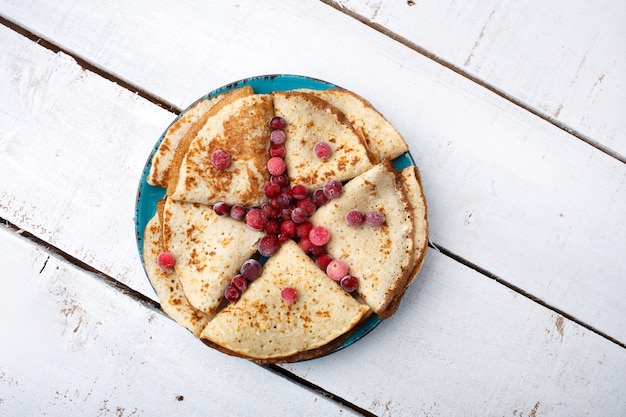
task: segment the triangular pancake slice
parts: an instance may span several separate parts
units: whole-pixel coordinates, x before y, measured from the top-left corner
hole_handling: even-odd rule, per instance
[[[177,147],[188,132],[197,132],[205,124],[209,114],[209,110],[228,95],[223,93],[210,98],[204,98],[196,102],[168,127],[160,144],[152,158],[150,170],[146,179],[148,184],[159,187],[166,188],[168,183],[170,168]],[[254,94],[253,89],[246,85],[247,94]]]
[[[359,131],[363,134],[367,145],[371,152],[375,154],[380,161],[387,159],[393,159],[401,155],[408,150],[408,146],[404,139],[388,120],[370,103],[366,100],[353,92],[337,87],[326,90],[304,90],[328,102],[342,111]]]
[[[385,161],[345,184],[341,198],[331,200],[324,206],[320,207],[310,219],[314,225],[322,225],[330,231],[330,240],[326,245],[328,253],[336,259],[342,259],[349,267],[349,273],[359,279],[358,293],[363,299],[381,319],[389,317],[393,312],[389,307],[396,296],[403,293],[410,278],[414,248],[413,235],[414,231],[413,216],[409,202],[399,181],[397,173],[389,161]],[[346,213],[352,209],[358,209],[364,213],[375,210],[383,213],[386,219],[384,224],[378,227],[369,227],[364,224],[357,226],[349,226],[345,219]]]
[[[372,167],[377,161],[374,155],[367,149],[363,137],[355,130],[350,122],[342,112],[327,102],[313,95],[301,92],[290,91],[272,93],[275,113],[286,120],[285,158],[288,174],[292,184],[304,184],[310,191],[322,186],[326,182],[334,179],[342,181],[352,178]],[[315,158],[314,147],[319,142],[327,142],[330,146],[333,154],[327,159]]]
[[[415,249],[413,259],[414,268],[411,274],[411,281],[413,280],[421,268],[428,246],[428,237],[429,227],[427,217],[427,203],[422,189],[420,173],[416,166],[410,166],[400,170],[400,180],[408,198],[413,215],[414,229],[413,237]]]
[[[261,276],[251,283],[239,300],[230,304],[218,313],[202,332],[200,337],[218,346],[232,354],[248,357],[258,361],[270,360],[274,362],[293,360],[309,351],[326,345],[355,327],[368,312],[370,308],[357,302],[354,298],[344,291],[321,270],[315,264],[293,241],[289,240],[265,263]],[[297,291],[297,300],[289,305],[281,297],[281,290],[288,285]]]
[[[269,121],[273,115],[272,98],[265,94],[253,94],[231,101],[226,99],[219,103],[210,111],[207,121],[197,134],[190,142],[186,150],[182,146],[179,156],[177,175],[168,184],[167,194],[171,199],[206,204],[212,204],[221,201],[231,204],[241,204],[247,206],[259,206],[267,200],[262,189],[269,180],[269,173],[267,169],[267,162],[269,158]],[[222,149],[230,155],[231,163],[226,169],[219,169],[211,163],[212,152]]]
[[[175,270],[165,270],[159,267],[157,260],[159,254],[163,252],[162,241],[162,233],[161,222],[156,214],[147,224],[144,232],[143,251],[144,265],[149,279],[159,299],[162,310],[179,324],[189,330],[197,337],[208,322],[208,317],[203,313],[193,307],[186,298]]]
[[[164,247],[175,256],[175,269],[190,304],[210,317],[214,315],[223,298],[224,292],[230,281],[237,273],[243,263],[257,251],[257,244],[264,233],[250,229],[244,222],[227,217],[219,217],[210,206],[192,203],[177,202],[167,198],[165,205],[163,225]]]

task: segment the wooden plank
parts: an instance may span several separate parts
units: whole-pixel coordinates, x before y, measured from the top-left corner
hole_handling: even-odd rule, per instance
[[[592,3],[580,0],[564,2],[560,0],[517,2],[494,0],[467,3],[450,0],[442,2],[414,1],[389,2],[362,0],[339,0],[334,3],[354,13],[364,20],[381,26],[461,71],[465,72],[549,118],[577,132],[582,136],[616,153],[622,160],[626,160],[626,121],[622,110],[626,104],[626,93],[623,87],[626,80],[626,31],[623,23],[626,17],[626,3],[620,0],[602,0]]]
[[[149,38],[136,35],[137,25],[102,12],[106,33],[81,27],[100,6],[82,4],[70,7],[59,2],[46,6],[51,18],[45,18],[34,3],[10,6],[5,12],[17,20],[46,33],[47,37],[181,107],[216,86],[249,75],[277,72],[296,72],[327,79],[365,95],[397,126],[407,139],[422,173],[429,204],[433,242],[623,342],[626,338],[626,322],[613,319],[626,313],[620,295],[626,293],[624,248],[626,244],[624,165],[494,94],[325,5],[309,1],[285,7],[270,3],[221,4],[208,6],[179,3],[171,16],[146,5],[148,16],[136,14]],[[30,143],[13,134],[10,144],[22,152],[21,164],[33,167],[19,175],[1,199],[16,202],[2,214],[21,225],[20,207],[35,219],[28,228],[58,229],[55,215],[35,212],[35,206],[45,208],[54,197],[44,186],[33,186],[33,178],[54,178],[64,168],[53,161],[43,167],[35,152]],[[121,251],[119,242],[124,242],[122,257],[129,256],[132,245],[129,224],[118,222],[131,212],[135,183],[123,175],[124,206],[97,198],[85,203],[91,208],[101,205],[97,212],[116,225],[76,249],[75,231],[90,223],[69,221],[73,228],[56,241],[82,257],[82,251],[89,250],[88,262],[103,265]],[[96,111],[83,112],[79,107],[94,100],[94,92],[63,90],[63,100],[74,104],[84,119],[82,130],[96,114],[113,112],[120,117],[151,107],[141,100],[121,102],[112,99],[126,94],[107,82],[93,81],[97,85],[108,85],[109,101]],[[150,145],[170,119],[160,110],[157,117],[135,131],[132,155],[148,154]],[[41,126],[58,126],[57,119],[33,114],[25,104],[17,111],[11,101],[5,101],[2,110],[24,126],[36,117]],[[281,21],[280,32],[293,35],[280,38],[280,50],[291,58],[286,62],[272,57],[262,45],[276,45],[275,33],[267,31],[266,19]],[[137,261],[110,273],[137,288],[147,285]],[[97,156],[114,162],[121,156],[106,134],[88,129],[88,135],[106,135],[97,141]],[[199,62],[189,49],[180,49],[182,38],[209,42],[203,48],[219,60]],[[81,170],[82,184],[73,183],[86,196],[110,179]],[[20,52],[39,53],[13,35],[5,34]],[[178,56],[176,67],[185,77],[170,77],[174,64],[156,59],[161,56]],[[74,128],[65,124],[54,140],[65,143]],[[342,28],[343,49],[328,48],[336,42],[337,28]],[[10,71],[5,71],[2,82],[16,88]],[[127,176],[131,161],[119,168]],[[4,66],[20,66],[20,58]],[[76,173],[63,171],[63,177],[72,178]],[[311,32],[317,36],[303,46]],[[61,21],[75,22],[71,29]],[[116,121],[122,126],[135,121]],[[363,65],[375,58],[376,65]]]
[[[402,304],[397,314],[355,344],[326,358],[285,366],[288,370],[328,389],[379,416],[409,415],[414,416],[560,416],[583,415],[595,416],[622,415],[626,412],[626,399],[622,394],[626,389],[626,350],[581,327],[556,313],[544,308],[434,251],[428,253],[420,281],[409,289],[410,302]]]
[[[91,274],[84,272],[29,241],[0,226],[0,258],[4,273],[0,275],[0,332],[3,337],[0,346],[0,414],[7,416],[62,415],[66,416],[211,415],[247,416],[302,415],[354,415],[353,411],[248,361],[229,358],[207,347],[159,311],[135,301]]]

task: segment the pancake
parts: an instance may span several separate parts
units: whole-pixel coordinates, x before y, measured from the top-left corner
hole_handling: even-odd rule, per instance
[[[248,357],[261,362],[268,360],[275,362],[297,359],[297,355],[326,345],[351,329],[368,313],[369,307],[360,304],[320,270],[311,259],[304,254],[294,242],[290,240],[283,244],[277,253],[267,261],[259,278],[252,282],[237,302],[230,303],[213,318],[199,336],[225,349],[231,354]],[[283,301],[281,297],[281,290],[288,285],[297,291],[297,300],[290,304]]]
[[[410,274],[413,270],[414,236],[413,214],[397,173],[389,161],[385,161],[350,181],[345,185],[341,197],[330,201],[324,206],[320,207],[310,220],[314,225],[322,225],[330,231],[330,240],[326,246],[328,252],[333,258],[343,260],[349,267],[349,273],[359,279],[358,293],[374,312],[382,319],[389,317],[394,312],[388,309],[395,297],[403,292],[410,278]],[[364,213],[375,210],[385,214],[385,223],[378,227],[370,227],[365,225],[351,226],[346,223],[345,216],[348,211],[356,208]]]
[[[165,270],[159,267],[157,260],[158,255],[163,252],[161,222],[156,214],[147,224],[144,232],[143,255],[145,268],[150,281],[160,301],[161,309],[179,324],[189,330],[197,337],[208,322],[208,317],[204,314],[193,307],[186,298],[175,270]]]
[[[401,155],[408,150],[408,146],[401,135],[385,117],[370,103],[360,96],[350,91],[337,87],[326,90],[302,90],[314,95],[328,102],[342,111],[353,124],[355,128],[363,134],[367,145],[371,152],[381,161],[388,159],[393,159]]]
[[[231,279],[239,270],[242,264],[257,251],[257,243],[264,233],[252,230],[245,223],[226,217],[219,217],[210,206],[192,203],[177,202],[168,199],[165,204],[163,221],[164,247],[175,256],[175,269],[190,304],[210,317],[214,315],[223,298],[225,290]]]
[[[272,100],[269,95],[253,94],[231,100],[224,99],[210,110],[208,120],[190,141],[187,147],[182,144],[172,165],[178,167],[177,174],[171,178],[168,184],[167,195],[172,199],[181,201],[211,204],[221,201],[231,204],[242,204],[246,206],[258,206],[267,201],[263,192],[263,186],[270,180],[267,167],[270,130],[268,123],[273,114]],[[218,169],[210,162],[213,152],[220,149],[230,154],[231,162],[227,169]]]
[[[422,190],[420,173],[416,166],[409,166],[400,171],[400,180],[408,198],[413,216],[414,228],[413,238],[415,249],[413,259],[414,268],[411,274],[411,282],[421,268],[428,246],[428,231],[427,208],[425,197]]]
[[[307,93],[290,91],[272,93],[275,113],[286,120],[285,132],[286,136],[285,147],[286,154],[285,159],[288,174],[292,184],[304,184],[310,191],[322,186],[325,182],[335,179],[341,181],[350,179],[371,168],[377,161],[374,155],[366,148],[364,138],[355,130],[350,122],[340,110],[321,99]],[[316,158],[313,151],[314,147],[318,142],[327,142],[330,146],[333,154],[327,159]]]
[[[225,94],[220,94],[211,98],[205,98],[200,100],[182,114],[166,131],[163,138],[152,159],[151,167],[146,179],[148,184],[159,187],[166,188],[169,178],[170,166],[173,160],[176,149],[185,135],[190,131],[197,132],[205,123],[209,115],[209,110],[220,101],[229,95]],[[253,94],[252,87],[246,87],[248,94]]]

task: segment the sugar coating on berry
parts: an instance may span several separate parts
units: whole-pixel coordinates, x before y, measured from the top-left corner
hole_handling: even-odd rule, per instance
[[[248,211],[245,217],[246,224],[253,230],[263,230],[267,224],[268,219],[267,218],[267,214],[261,209],[256,209],[256,208]]]
[[[271,235],[266,235],[262,238],[261,238],[258,244],[258,250],[261,255],[267,257],[271,256],[277,252],[280,246],[280,242],[277,236]]]
[[[275,130],[271,132],[270,137],[270,141],[274,144],[282,144],[285,142],[286,138],[284,131],[280,130]]]
[[[161,252],[157,257],[157,262],[160,268],[168,270],[173,268],[175,264],[175,259],[172,253],[168,252]]]
[[[281,297],[285,302],[290,304],[296,301],[297,297],[297,293],[295,289],[291,287],[286,287],[281,290]]]
[[[330,157],[332,153],[332,150],[329,144],[325,142],[319,142],[315,144],[314,149],[314,155],[319,159],[326,159]]]
[[[295,222],[297,224],[299,224],[305,221],[308,217],[308,213],[303,209],[299,207],[297,207],[292,210],[291,215],[291,220]]]
[[[285,172],[286,166],[284,159],[277,157],[273,157],[268,160],[267,165],[268,171],[269,171],[271,175],[278,176],[282,175]]]
[[[347,212],[345,218],[347,224],[351,226],[358,226],[362,224],[364,220],[364,215],[360,210],[356,209],[352,209]]]
[[[337,180],[330,180],[324,184],[323,189],[324,194],[328,199],[332,199],[337,198],[341,195],[343,191],[343,187],[341,183]]]
[[[357,278],[351,275],[346,275],[339,281],[341,286],[345,291],[350,293],[351,292],[355,291],[358,287],[359,286],[359,282]]]
[[[222,170],[228,168],[231,163],[231,158],[229,154],[225,151],[220,148],[212,153],[211,158],[211,162],[213,166],[217,168]]]
[[[313,245],[318,246],[322,246],[326,244],[330,239],[330,232],[325,227],[321,226],[314,226],[311,230],[308,236]]]
[[[382,225],[385,221],[385,217],[383,213],[379,211],[370,211],[364,214],[364,221],[367,226],[373,227],[377,227]]]
[[[236,204],[238,205],[233,205],[230,209],[230,217],[236,220],[244,220],[246,216],[247,212],[247,210],[244,206],[240,205]]]
[[[255,259],[247,259],[242,265],[240,269],[240,274],[249,281],[253,281],[258,278],[261,274],[262,268],[260,262]]]
[[[269,182],[265,184],[264,189],[264,193],[269,199],[274,198],[280,195],[281,188],[279,184],[270,182]]]
[[[348,267],[346,263],[338,259],[335,259],[329,263],[326,269],[327,275],[332,279],[339,282],[342,278],[348,274]]]
[[[291,194],[295,199],[299,200],[304,198],[308,196],[308,192],[306,188],[303,184],[295,184],[291,189]]]
[[[270,119],[270,120],[269,124],[270,128],[275,130],[284,128],[286,126],[286,122],[285,119],[279,116],[275,116]]]

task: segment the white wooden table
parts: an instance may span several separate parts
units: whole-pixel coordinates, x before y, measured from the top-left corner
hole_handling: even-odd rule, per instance
[[[340,415],[415,416],[625,416],[626,409],[626,4],[623,0],[437,1],[344,0],[340,1],[139,1],[0,0],[0,415],[5,416],[321,416]],[[260,366],[210,350],[162,313],[140,263],[136,247],[133,218],[138,181],[150,151],[166,126],[191,102],[215,88],[246,77],[277,73],[313,76],[350,89],[368,98],[403,134],[422,173],[429,210],[431,244],[421,275],[408,291],[397,314],[349,348],[323,358],[284,366]]]

